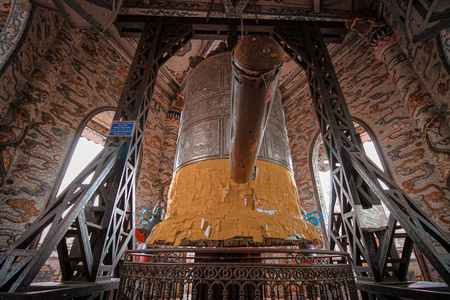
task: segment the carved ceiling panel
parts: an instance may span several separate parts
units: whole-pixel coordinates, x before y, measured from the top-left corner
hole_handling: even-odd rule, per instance
[[[284,20],[309,19],[335,20],[345,18],[349,16],[354,1],[350,0],[325,1],[315,0],[167,0],[163,1],[153,0],[125,0],[121,12],[123,14],[162,16],[185,17],[205,17],[218,18],[233,17],[254,18]]]

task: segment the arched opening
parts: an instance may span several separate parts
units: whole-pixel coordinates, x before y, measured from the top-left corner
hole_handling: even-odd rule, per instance
[[[110,129],[115,112],[112,108],[108,107],[97,110],[88,115],[79,127],[79,128],[67,156],[66,161],[60,173],[58,181],[55,185],[52,198],[60,194],[77,176],[103,149]],[[43,282],[61,280],[61,273],[58,258],[55,251],[49,258],[34,280],[34,282]],[[50,227],[49,225],[41,235],[39,242],[40,247]],[[88,177],[85,182],[91,180]]]
[[[109,130],[111,126],[115,111],[108,109],[110,110],[102,110],[86,120],[84,125],[75,139],[72,146],[66,161],[64,174],[61,178],[57,194],[58,195],[64,190],[81,171],[100,153],[104,146]]]
[[[321,134],[318,134],[315,139],[311,153],[312,157],[311,158],[313,176],[316,189],[316,198],[318,201],[317,205],[319,210],[321,211],[324,217],[322,225],[322,231],[327,233],[328,227],[328,216],[330,215],[331,179],[331,174],[328,159],[322,140]],[[384,171],[387,170],[385,163],[373,134],[370,131],[367,126],[362,125],[362,122],[358,121],[354,121],[355,128],[361,139],[366,154],[378,167]],[[334,212],[339,212],[340,208],[337,204],[334,208]],[[386,215],[390,213],[385,209]]]
[[[317,208],[324,214],[321,230],[328,239],[328,217],[330,213],[331,190],[330,186],[331,182],[331,173],[327,155],[323,144],[321,135],[319,133],[315,138],[311,155],[311,161],[314,180],[313,180],[316,190]],[[386,172],[388,170],[380,149],[374,135],[366,125],[357,119],[354,123],[355,128],[361,139],[365,153],[379,168]],[[417,259],[417,253],[415,248],[412,254],[407,277],[409,281],[420,280],[423,278],[429,278],[428,270],[424,263]],[[404,241],[400,239],[394,240],[398,251],[402,251]],[[382,203],[386,217],[389,218],[390,212]],[[340,212],[339,204],[334,207],[334,212]],[[384,189],[389,189],[382,182],[381,185]],[[396,233],[406,233],[403,229]]]

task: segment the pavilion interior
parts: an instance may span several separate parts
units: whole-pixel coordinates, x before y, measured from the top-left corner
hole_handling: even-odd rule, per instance
[[[81,136],[103,146],[117,105],[121,97],[139,40],[140,31],[128,30],[133,22],[139,24],[144,18],[159,17],[203,20],[206,27],[215,20],[228,20],[237,26],[237,39],[249,34],[251,26],[262,26],[271,22],[299,22],[303,20],[337,24],[333,30],[339,33],[339,37],[327,41],[327,47],[340,85],[351,115],[363,140],[372,140],[385,172],[447,235],[450,230],[450,136],[434,139],[426,134],[429,129],[440,128],[444,135],[450,130],[450,29],[441,29],[421,41],[414,41],[398,18],[399,12],[390,10],[385,1],[369,0],[360,1],[346,0],[252,0],[248,1],[216,0],[125,0],[119,3],[115,14],[105,16],[100,9],[89,16],[100,21],[95,26],[77,13],[63,1],[58,1],[65,10],[58,9],[50,0],[0,0],[0,27],[1,33],[0,74],[0,248],[3,252],[13,246],[56,196],[78,140]],[[227,35],[212,34],[190,40],[160,67],[153,92],[140,155],[135,188],[135,220],[137,229],[144,210],[152,211],[156,206],[167,206],[169,188],[171,183],[185,86],[196,62],[219,50],[227,40]],[[299,202],[303,212],[321,211],[326,219],[329,214],[328,197],[319,179],[319,172],[329,172],[328,159],[321,144],[320,125],[316,116],[305,71],[286,53],[278,84],[281,96]],[[414,255],[408,271],[407,281],[443,281],[429,263],[421,267]],[[35,281],[61,280],[61,272],[55,251],[43,266]],[[380,37],[376,44],[357,24],[364,21],[371,25],[385,24],[392,31],[388,37]],[[345,24],[358,11],[369,20],[355,20],[351,31]],[[321,235],[327,240],[326,220],[317,227]],[[425,126],[420,113],[435,113]],[[6,43],[3,38],[12,35],[15,29],[17,34]]]

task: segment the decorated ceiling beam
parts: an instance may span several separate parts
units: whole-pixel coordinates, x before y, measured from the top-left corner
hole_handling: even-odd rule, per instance
[[[203,18],[171,18],[153,17],[151,22],[156,22],[163,18],[165,26],[177,26],[181,25],[192,26],[193,30],[193,39],[201,39],[226,40],[229,33],[234,30],[241,32],[241,20],[237,19],[219,19],[221,18],[210,19],[207,24]],[[258,34],[264,34],[273,35],[274,29],[285,31],[295,31],[298,27],[298,21],[266,20],[259,20],[258,24],[253,20],[243,20],[243,30],[245,35]],[[122,37],[134,38],[138,38],[148,17],[144,16],[132,16],[120,15],[115,23]],[[345,26],[345,23],[339,22],[317,22],[323,37],[326,43],[341,43],[345,35],[348,31]]]
[[[153,1],[137,3],[124,1],[120,14],[129,15],[162,16],[169,17],[196,17],[205,20],[208,16],[212,18],[234,18],[255,19],[255,12],[258,19],[275,20],[296,20],[319,21],[338,21],[343,20],[349,17],[352,10],[352,0],[344,0],[333,3],[331,8],[324,7],[317,11],[318,2],[313,4],[311,0],[299,1],[292,1],[280,3],[279,1],[241,0],[209,0],[207,1]]]
[[[226,0],[221,0],[222,3],[226,11],[226,15],[229,17],[236,17],[241,18],[242,14],[250,0],[240,0],[236,1]],[[236,3],[231,3],[234,2]]]

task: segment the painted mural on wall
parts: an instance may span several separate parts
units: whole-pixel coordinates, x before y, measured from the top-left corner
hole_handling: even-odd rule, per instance
[[[170,104],[160,96],[154,95],[154,99],[155,103],[152,107],[149,117],[144,140],[143,156],[137,189],[136,198],[136,222],[139,223],[142,218],[142,213],[145,209],[152,211],[155,207],[160,206],[167,207],[167,197],[172,177],[176,147],[176,143],[180,121],[180,115],[183,103],[183,93],[178,92]]]
[[[9,247],[44,208],[78,127],[85,116],[98,107],[115,106],[126,78],[128,66],[118,53],[91,31],[71,30],[55,16],[39,9],[36,15],[41,17],[40,23],[34,19],[30,30],[40,34],[29,36],[18,54],[21,59],[15,58],[1,79],[5,83],[1,94],[5,118],[8,122],[1,127],[0,136],[5,142],[3,149],[4,170],[0,190],[0,221],[3,229],[0,233],[0,248]],[[167,192],[171,180],[176,141],[183,96],[179,94],[172,100],[162,90],[156,89],[154,95],[147,126],[142,159],[142,166],[137,190],[136,217],[138,222],[143,209],[151,209],[158,204],[165,204]],[[39,41],[45,39],[49,45],[44,48]],[[176,57],[183,56],[188,49],[182,49]],[[27,71],[32,75],[25,78]]]
[[[419,130],[419,134],[428,146],[439,165],[442,178],[450,188],[450,115],[448,111],[448,107],[446,91],[436,91],[428,81],[431,70],[426,74],[418,75],[421,71],[421,62],[415,65],[416,55],[406,52],[411,50],[411,43],[403,32],[397,30],[398,36],[385,21],[376,18],[372,16],[355,13],[346,23],[347,28],[358,33],[368,39],[373,47],[375,56],[383,62],[395,86],[400,93],[405,105],[408,110],[412,124]],[[445,70],[447,59],[437,56],[440,49],[438,37],[434,43],[415,43],[417,57],[428,59],[427,66],[431,60],[430,54],[434,51],[433,58],[437,61],[434,67],[439,73],[443,65],[442,79],[448,79],[448,70]],[[398,25],[391,21],[393,28]],[[391,17],[387,11],[388,22]],[[406,40],[406,49],[401,49],[405,44]]]
[[[8,60],[9,64],[0,70],[0,116],[2,120],[8,110],[10,101],[16,98],[16,94],[21,91],[34,70],[44,56],[48,48],[52,44],[55,37],[63,25],[62,19],[56,14],[48,10],[37,8],[34,13],[29,27],[27,33],[15,55]]]
[[[441,53],[441,58],[443,62],[444,65],[450,73],[450,28],[446,29],[444,29],[440,32],[438,40],[439,45],[437,46],[442,50]]]
[[[33,18],[28,29],[30,34],[22,43],[15,57],[11,57],[9,64],[0,69],[0,159],[0,183],[4,182],[5,177],[12,163],[18,144],[22,142],[31,120],[30,112],[34,110],[29,108],[36,106],[32,99],[22,96],[16,97],[19,92],[23,89],[33,70],[43,58],[45,52],[59,31],[62,24],[58,16],[51,12],[37,9],[35,15],[39,15],[42,18]],[[6,60],[7,49],[3,48],[5,56],[1,58]],[[2,34],[10,30],[5,28]]]
[[[168,195],[169,188],[172,180],[174,162],[176,151],[177,138],[180,125],[181,110],[182,110],[184,99],[184,94],[181,92],[177,92],[169,108],[165,122],[166,127],[163,148],[164,148],[160,168],[160,178],[158,181],[158,187],[163,206],[167,207]]]
[[[427,88],[429,92],[433,95],[436,100],[443,104],[447,103],[450,98],[450,74],[445,70],[444,63],[440,57],[437,45],[439,39],[435,38],[426,43],[417,43],[413,44],[407,37],[398,24],[393,16],[389,11],[385,10],[384,15],[386,21],[397,37],[398,42],[404,52],[407,56],[408,61],[411,63]],[[440,34],[444,39],[448,39],[449,30],[443,30]]]
[[[387,22],[394,32],[397,38],[399,44],[406,56],[407,61],[411,63],[417,74],[430,94],[437,107],[436,111],[438,116],[435,125],[443,124],[444,128],[449,132],[450,106],[450,72],[446,65],[447,62],[442,59],[442,55],[439,55],[439,49],[438,45],[440,38],[433,39],[426,43],[419,43],[413,44],[407,37],[401,29],[391,14],[387,11],[384,12]],[[450,186],[450,140],[445,139],[445,151],[435,151],[434,158],[440,164],[443,177],[447,179],[447,185]],[[448,30],[443,30],[440,35],[441,40],[448,40]]]
[[[395,34],[389,34],[384,36],[381,40],[374,45],[374,50],[377,57],[385,63],[386,67],[393,82],[400,92],[405,105],[410,113],[410,119],[419,131],[420,136],[428,146],[439,165],[443,180],[449,183],[450,167],[450,128],[449,124],[450,114],[447,101],[443,103],[437,94],[433,96],[428,90],[430,88],[425,86],[414,68],[413,64],[408,61],[406,56],[397,42]]]
[[[67,25],[63,25],[54,39],[46,42],[51,44],[36,68],[25,59],[24,63],[32,75],[20,91],[7,94],[3,91],[3,95],[13,109],[9,109],[6,113],[17,118],[11,118],[10,127],[21,127],[26,131],[21,140],[11,148],[14,155],[10,161],[3,184],[0,188],[0,220],[2,224],[0,234],[0,248],[9,247],[45,207],[79,124],[92,111],[100,107],[116,105],[128,72],[128,63],[108,44],[97,33],[90,31],[70,30]],[[12,69],[10,80],[17,78],[16,74],[24,71],[20,59],[11,65]],[[38,39],[43,39],[46,35],[28,35],[30,45],[39,45]],[[8,76],[3,74],[2,80],[8,83]],[[29,57],[34,58],[31,46]]]
[[[12,1],[10,0],[1,0],[0,3],[0,31],[2,31],[5,26],[11,7]]]
[[[447,230],[450,224],[446,208],[450,199],[448,193],[439,177],[438,171],[429,152],[418,137],[413,126],[409,121],[408,115],[397,92],[384,68],[384,65],[376,60],[371,53],[370,47],[365,43],[348,52],[350,53],[336,65],[336,71],[340,80],[345,95],[349,103],[351,113],[358,116],[362,119],[372,121],[368,124],[374,131],[380,141],[384,156],[390,165],[391,173],[404,189]],[[313,197],[307,200],[313,192],[310,186],[310,176],[308,169],[309,157],[308,155],[313,136],[318,130],[313,109],[309,100],[309,91],[305,88],[296,100],[305,99],[297,108],[295,99],[291,99],[286,102],[287,120],[295,169],[300,171],[296,177],[300,193],[300,197],[305,201],[303,206],[313,208],[315,204]]]

